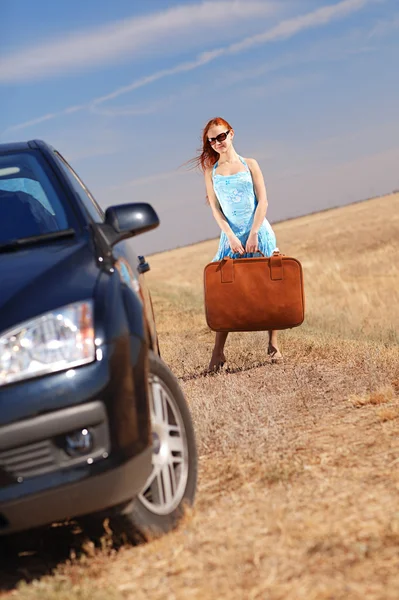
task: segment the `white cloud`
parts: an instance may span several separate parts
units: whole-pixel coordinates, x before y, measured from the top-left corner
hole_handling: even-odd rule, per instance
[[[369,4],[377,2],[380,0],[344,0],[335,4],[319,8],[307,14],[288,19],[282,22],[268,31],[258,35],[247,38],[238,43],[231,45],[228,49],[228,53],[239,52],[246,50],[257,45],[289,38],[296,34],[305,30],[322,26],[336,20],[341,19],[351,14],[360,10]]]
[[[303,15],[281,21],[278,25],[256,36],[247,37],[240,41],[208,52],[204,52],[197,56],[194,60],[180,63],[170,68],[162,70],[136,80],[105,95],[95,98],[86,105],[70,107],[59,112],[10,127],[5,132],[18,130],[39,123],[43,120],[47,120],[86,108],[90,110],[96,110],[99,105],[141,88],[161,79],[194,70],[214,61],[219,57],[234,54],[245,51],[255,46],[287,39],[292,37],[302,31],[312,28],[324,26],[331,22],[345,17],[360,10],[369,4],[382,1],[380,0],[343,0],[335,4],[322,7]],[[234,2],[231,6],[242,7],[242,2]],[[211,5],[215,6],[226,2],[219,2]],[[247,5],[258,5],[251,2]]]
[[[245,51],[255,46],[292,37],[301,31],[325,25],[333,21],[344,17],[363,8],[367,5],[380,0],[343,0],[337,4],[320,8],[307,14],[284,20],[276,26],[259,35],[247,37],[239,42],[207,52],[202,53],[193,61],[182,63],[172,68],[163,70],[135,81],[93,101],[96,105],[113,99],[163,78],[187,71],[191,71],[215,60],[221,56],[233,54]]]
[[[197,85],[193,85],[188,87],[183,91],[180,90],[178,93],[160,97],[153,101],[145,104],[134,104],[108,108],[99,102],[93,102],[90,107],[90,111],[94,113],[109,117],[130,116],[139,116],[153,114],[164,110],[174,103],[181,102],[184,97],[186,99],[191,97],[198,92],[199,86]]]
[[[66,115],[72,114],[89,108],[89,105],[83,105],[79,106],[75,106],[69,107],[63,110],[58,112],[48,113],[46,115],[23,122],[9,127],[4,131],[0,135],[0,139],[7,137],[7,134],[12,132],[21,130],[35,126],[47,121],[53,120],[61,116]]]
[[[383,38],[387,37],[396,32],[399,28],[399,13],[392,18],[393,19],[387,20],[382,20],[378,22],[369,34],[368,38]]]
[[[25,48],[8,56],[3,53],[0,65],[0,83],[24,82],[116,63],[135,60],[149,50],[164,53],[173,45],[188,46],[194,44],[202,44],[204,39],[210,40],[225,39],[232,36],[231,28],[269,15],[277,10],[277,2],[269,0],[205,0],[199,3],[176,6],[166,10],[124,20],[94,29],[85,30],[69,34],[62,39],[52,39],[35,47]]]
[[[67,114],[67,110],[69,112],[71,110],[67,109],[61,113],[49,113],[40,117],[23,122],[8,128],[7,131],[15,131],[31,127],[42,123],[47,121],[52,120],[61,114]]]
[[[323,64],[345,60],[350,56],[369,53],[376,49],[368,45],[364,45],[364,36],[363,32],[356,32],[356,35],[350,34],[346,36],[337,38],[324,39],[300,51],[288,53],[280,56],[274,60],[260,63],[243,70],[232,69],[231,71],[226,71],[218,80],[218,85],[222,87],[229,85],[241,84],[244,81],[260,78],[268,74],[311,63],[323,63]]]

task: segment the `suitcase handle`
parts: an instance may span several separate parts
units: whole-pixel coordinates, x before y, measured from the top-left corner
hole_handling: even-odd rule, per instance
[[[284,255],[280,253],[277,248],[269,258],[270,262],[270,275],[272,280],[283,280],[283,269],[282,258]],[[221,283],[230,283],[234,282],[234,266],[235,260],[230,258],[231,257],[227,257],[222,261],[223,266],[220,270],[221,272]],[[267,258],[261,251],[257,251],[265,258]]]

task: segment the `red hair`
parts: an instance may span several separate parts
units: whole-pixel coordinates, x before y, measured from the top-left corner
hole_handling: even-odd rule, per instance
[[[231,125],[224,119],[220,117],[217,117],[210,120],[203,129],[202,136],[202,149],[199,150],[200,154],[188,162],[194,167],[199,167],[203,171],[212,166],[219,160],[219,154],[210,144],[208,138],[208,131],[213,126],[222,126],[226,127],[226,130],[232,130]]]

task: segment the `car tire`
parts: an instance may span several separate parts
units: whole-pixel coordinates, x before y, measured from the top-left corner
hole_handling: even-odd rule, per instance
[[[149,539],[168,532],[176,527],[184,514],[185,508],[193,505],[196,491],[198,465],[195,435],[190,412],[178,381],[163,361],[153,351],[149,352],[150,403],[153,443],[153,470],[141,493],[118,514],[110,517],[109,525],[114,534],[125,536],[133,542]]]

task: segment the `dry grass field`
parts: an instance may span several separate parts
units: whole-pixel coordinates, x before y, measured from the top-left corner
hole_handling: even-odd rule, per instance
[[[266,355],[266,334],[231,334],[226,346],[227,363],[221,374],[204,376],[214,336],[206,327],[203,310],[202,270],[217,249],[215,240],[149,257],[152,268],[148,278],[153,296],[163,357],[180,379],[195,419],[200,459],[200,476],[196,507],[176,531],[149,544],[113,550],[110,536],[103,537],[100,548],[70,527],[53,528],[42,541],[39,550],[2,563],[0,567],[0,596],[31,600],[229,599],[296,600],[398,600],[399,590],[399,193],[275,225],[280,250],[301,260],[304,269],[307,309],[305,325],[280,334],[281,346],[285,359],[283,364],[271,364]]]

